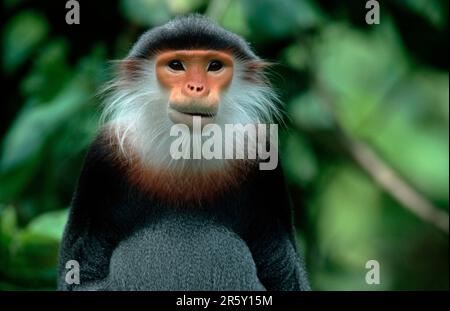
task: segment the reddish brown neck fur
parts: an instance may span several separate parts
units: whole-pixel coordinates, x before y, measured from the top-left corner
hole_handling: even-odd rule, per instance
[[[254,163],[247,160],[232,160],[226,168],[218,170],[195,171],[188,169],[181,170],[166,168],[152,167],[151,163],[143,163],[130,145],[126,146],[127,157],[122,153],[115,138],[107,130],[102,134],[103,140],[108,146],[113,156],[113,161],[117,162],[129,179],[129,181],[141,190],[168,202],[175,203],[189,203],[200,204],[203,202],[210,202],[222,194],[237,188],[246,178]]]
[[[231,164],[229,168],[219,171],[194,172],[190,171],[184,171],[180,172],[167,169],[152,168],[143,165],[137,161],[133,161],[128,167],[128,172],[131,182],[135,184],[141,189],[168,201],[175,202],[190,202],[195,203],[210,202],[223,193],[238,186],[245,178],[248,168],[248,163],[238,162]]]

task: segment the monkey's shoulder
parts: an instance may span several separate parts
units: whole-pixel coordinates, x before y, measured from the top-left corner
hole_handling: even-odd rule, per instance
[[[104,195],[110,197],[117,196],[123,193],[128,183],[124,175],[124,166],[119,156],[114,143],[102,130],[94,139],[89,147],[85,157],[83,167],[80,175],[78,181],[77,189],[75,193],[75,197],[88,197],[86,199],[101,200]]]

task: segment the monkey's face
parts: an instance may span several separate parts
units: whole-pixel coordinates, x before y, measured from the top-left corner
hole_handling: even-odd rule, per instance
[[[173,171],[222,171],[231,167],[232,161],[224,157],[211,159],[196,159],[192,158],[175,160],[172,156],[171,149],[176,139],[182,139],[184,145],[190,145],[199,138],[203,142],[213,137],[193,131],[176,138],[177,130],[185,128],[179,125],[186,125],[194,130],[194,121],[200,117],[202,127],[213,122],[215,130],[219,129],[220,133],[214,135],[214,141],[218,140],[221,145],[220,149],[225,150],[241,137],[256,147],[257,133],[247,129],[247,125],[272,123],[273,118],[277,115],[276,96],[267,81],[264,74],[265,62],[255,57],[245,57],[232,49],[188,48],[170,49],[166,47],[149,51],[148,47],[137,56],[130,56],[118,63],[118,75],[107,86],[106,90],[110,91],[106,100],[103,116],[120,148],[120,152],[128,157],[133,156],[152,167],[169,168]],[[232,126],[235,130],[230,134],[225,133],[227,127]]]
[[[232,56],[227,52],[208,50],[176,50],[174,51],[166,51],[157,55],[155,64],[156,70],[156,76],[159,83],[168,93],[168,103],[167,112],[170,119],[173,123],[183,123],[191,126],[194,115],[202,117],[202,125],[213,122],[218,112],[221,95],[228,87],[232,81],[234,69],[234,64]]]

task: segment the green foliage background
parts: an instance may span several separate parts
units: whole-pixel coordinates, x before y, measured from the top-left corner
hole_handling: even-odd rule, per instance
[[[3,82],[0,134],[0,289],[55,289],[58,245],[67,216],[67,210],[87,146],[98,128],[99,98],[94,95],[108,77],[108,61],[124,57],[137,36],[149,27],[164,23],[175,15],[198,12],[207,14],[224,26],[249,40],[260,56],[277,64],[271,72],[271,78],[285,105],[287,126],[281,136],[281,155],[295,206],[299,245],[304,250],[313,290],[377,290],[448,289],[448,234],[413,214],[368,174],[366,169],[352,157],[348,139],[366,144],[400,176],[439,210],[448,212],[448,132],[449,110],[448,51],[448,1],[430,0],[381,1],[381,25],[365,24],[365,1],[261,0],[159,0],[81,1],[81,25],[65,24],[65,1],[4,0],[2,4],[1,33],[1,62]],[[381,263],[381,285],[372,286],[365,284],[365,263],[372,258]]]

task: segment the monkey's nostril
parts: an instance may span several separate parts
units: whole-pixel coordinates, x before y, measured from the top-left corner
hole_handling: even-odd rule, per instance
[[[188,84],[187,87],[190,91],[200,92],[204,90],[204,86],[200,85],[201,86],[191,85],[193,84]]]

